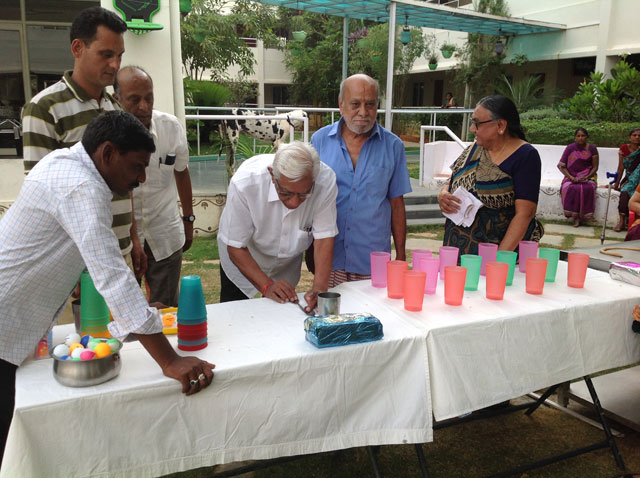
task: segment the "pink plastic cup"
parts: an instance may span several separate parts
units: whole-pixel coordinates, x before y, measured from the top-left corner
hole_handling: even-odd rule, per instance
[[[478,255],[482,257],[482,261],[480,273],[481,277],[486,275],[486,264],[489,262],[495,262],[497,259],[497,255],[498,245],[491,243],[478,243]]]
[[[502,262],[497,262],[487,262],[486,267],[486,298],[493,300],[503,300],[507,280],[509,269],[509,264]]]
[[[440,274],[440,280],[444,280],[444,273],[445,267],[450,266],[455,266],[457,265],[459,250],[457,247],[449,246],[443,246],[439,248],[440,268],[439,272]]]
[[[433,253],[429,250],[423,249],[416,249],[411,251],[412,259],[412,267],[414,270],[418,269],[417,265],[418,265],[419,260],[424,257],[431,257]]]
[[[371,268],[371,282],[373,287],[379,288],[383,288],[387,286],[387,264],[390,260],[391,255],[389,252],[379,251],[370,252]]]
[[[539,258],[530,257],[527,259],[526,270],[526,292],[535,295],[539,295],[543,293],[544,284],[545,282],[548,260]]]
[[[424,294],[434,294],[436,291],[438,279],[440,263],[440,259],[437,257],[430,256],[432,257],[421,257],[418,262],[417,269],[426,272],[426,277],[424,290]]]
[[[450,305],[457,306],[461,305],[464,293],[464,287],[466,279],[466,275],[467,271],[466,268],[458,266],[447,266],[445,269],[445,304]]]
[[[404,261],[395,260],[387,262],[387,293],[389,298],[395,299],[399,299],[403,298],[404,292],[404,281],[403,276],[404,272],[408,270],[408,263]]]
[[[574,288],[583,288],[586,276],[586,274],[589,262],[589,254],[570,252],[568,255],[568,267],[567,286]]]
[[[518,256],[519,260],[519,270],[522,274],[526,272],[527,263],[527,259],[531,257],[537,258],[538,247],[538,243],[534,241],[520,241],[519,246]]]
[[[421,311],[424,297],[424,293],[426,274],[424,271],[416,270],[408,270],[403,273],[404,287],[404,308],[409,311]]]

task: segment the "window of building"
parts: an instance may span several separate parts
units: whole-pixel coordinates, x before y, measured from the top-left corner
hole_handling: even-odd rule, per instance
[[[64,72],[73,68],[74,61],[70,49],[70,42],[69,37],[70,27],[64,26],[58,26],[28,25],[27,30],[27,46],[29,57],[29,72],[31,80],[32,96],[59,80]]]
[[[0,29],[0,60],[0,121],[7,119],[19,119],[20,115],[20,110],[25,101],[22,68],[22,59],[20,43],[20,30]]]
[[[71,0],[25,0],[25,17],[27,21],[65,22],[71,22],[80,11],[93,6],[100,6],[100,1],[87,0],[83,1]]]
[[[285,105],[289,104],[289,93],[287,85],[274,85],[272,90],[273,94],[273,105]]]
[[[1,16],[3,20],[20,20],[20,0],[0,0],[0,11],[3,12]]]
[[[424,103],[424,82],[414,82],[413,85],[412,106],[422,106]]]

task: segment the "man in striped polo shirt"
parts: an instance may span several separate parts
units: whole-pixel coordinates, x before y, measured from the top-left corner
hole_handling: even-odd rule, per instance
[[[80,141],[88,123],[102,112],[122,109],[115,99],[104,89],[113,84],[125,49],[123,35],[128,26],[114,13],[100,7],[91,7],[80,12],[73,22],[70,33],[71,51],[74,57],[74,71],[66,71],[62,79],[39,93],[23,109],[23,130],[25,167],[28,171],[41,159],[53,150],[69,147]],[[146,260],[135,231],[135,224],[132,225],[132,205],[130,196],[114,194],[112,203],[113,219],[113,229],[118,239],[123,256],[131,253],[135,274],[142,275],[146,266]]]

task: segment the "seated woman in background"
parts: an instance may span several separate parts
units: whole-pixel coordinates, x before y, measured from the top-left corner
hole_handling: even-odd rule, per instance
[[[470,131],[475,134],[475,140],[451,166],[452,174],[450,182],[444,186],[438,195],[439,206],[444,213],[455,213],[459,208],[460,200],[452,194],[460,186],[475,195],[483,204],[470,227],[458,226],[448,219],[445,225],[444,245],[458,247],[461,254],[477,254],[479,242],[497,243],[501,250],[515,250],[521,240],[539,241],[544,232],[542,226],[535,218],[541,178],[541,161],[538,152],[526,141],[515,104],[509,99],[499,94],[483,98],[479,101],[472,115]]]
[[[628,209],[636,213],[636,219],[629,229],[624,241],[629,241],[636,240],[640,239],[640,186],[638,186],[632,197],[630,199],[628,203]]]
[[[597,185],[597,174],[599,159],[597,148],[592,144],[588,144],[588,131],[583,128],[578,128],[575,133],[575,142],[566,147],[558,164],[558,168],[565,176],[561,185],[561,198],[565,217],[574,219],[573,226],[578,227],[581,222],[592,219],[595,208],[595,196]]]
[[[621,146],[618,153],[619,158],[618,173],[618,178],[614,185],[614,189],[620,190],[620,195],[618,208],[620,217],[618,224],[614,227],[614,231],[618,232],[624,229],[626,220],[628,216],[628,204],[631,196],[640,182],[640,168],[637,167],[640,165],[640,128],[634,128],[629,135],[629,143]]]

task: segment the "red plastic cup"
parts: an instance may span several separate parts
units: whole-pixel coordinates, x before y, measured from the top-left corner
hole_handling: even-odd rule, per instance
[[[497,262],[487,262],[486,267],[486,298],[493,300],[503,300],[509,269],[509,264],[501,262]]]
[[[403,276],[404,284],[404,308],[409,311],[421,311],[424,297],[424,293],[426,274],[424,271],[417,270],[405,271]]]
[[[390,260],[391,255],[389,252],[379,251],[374,251],[370,253],[371,269],[371,282],[373,287],[379,288],[383,288],[387,286],[387,264]]]
[[[478,255],[482,257],[482,262],[480,272],[481,277],[486,275],[486,264],[489,262],[495,262],[497,259],[497,255],[498,245],[493,243],[478,243]]]
[[[458,306],[462,304],[467,271],[466,268],[458,266],[447,266],[444,271],[445,291],[445,304],[449,305]]]
[[[519,264],[519,270],[522,274],[526,272],[527,263],[527,259],[531,257],[537,258],[538,250],[538,243],[534,241],[520,241],[519,244],[518,254]]]
[[[527,260],[526,269],[526,292],[535,295],[542,295],[546,276],[546,272],[548,261],[547,259],[529,257]]]
[[[458,260],[459,250],[457,247],[449,246],[443,246],[439,248],[440,270],[439,269],[440,276],[440,280],[444,280],[444,269],[448,266],[456,266]]]
[[[574,288],[583,288],[586,276],[586,274],[589,262],[589,254],[570,252],[568,255],[568,269],[567,286]]]
[[[394,260],[387,263],[387,293],[389,298],[396,299],[402,299],[404,294],[403,290],[404,282],[403,276],[404,272],[408,270],[408,263],[405,261]]]

